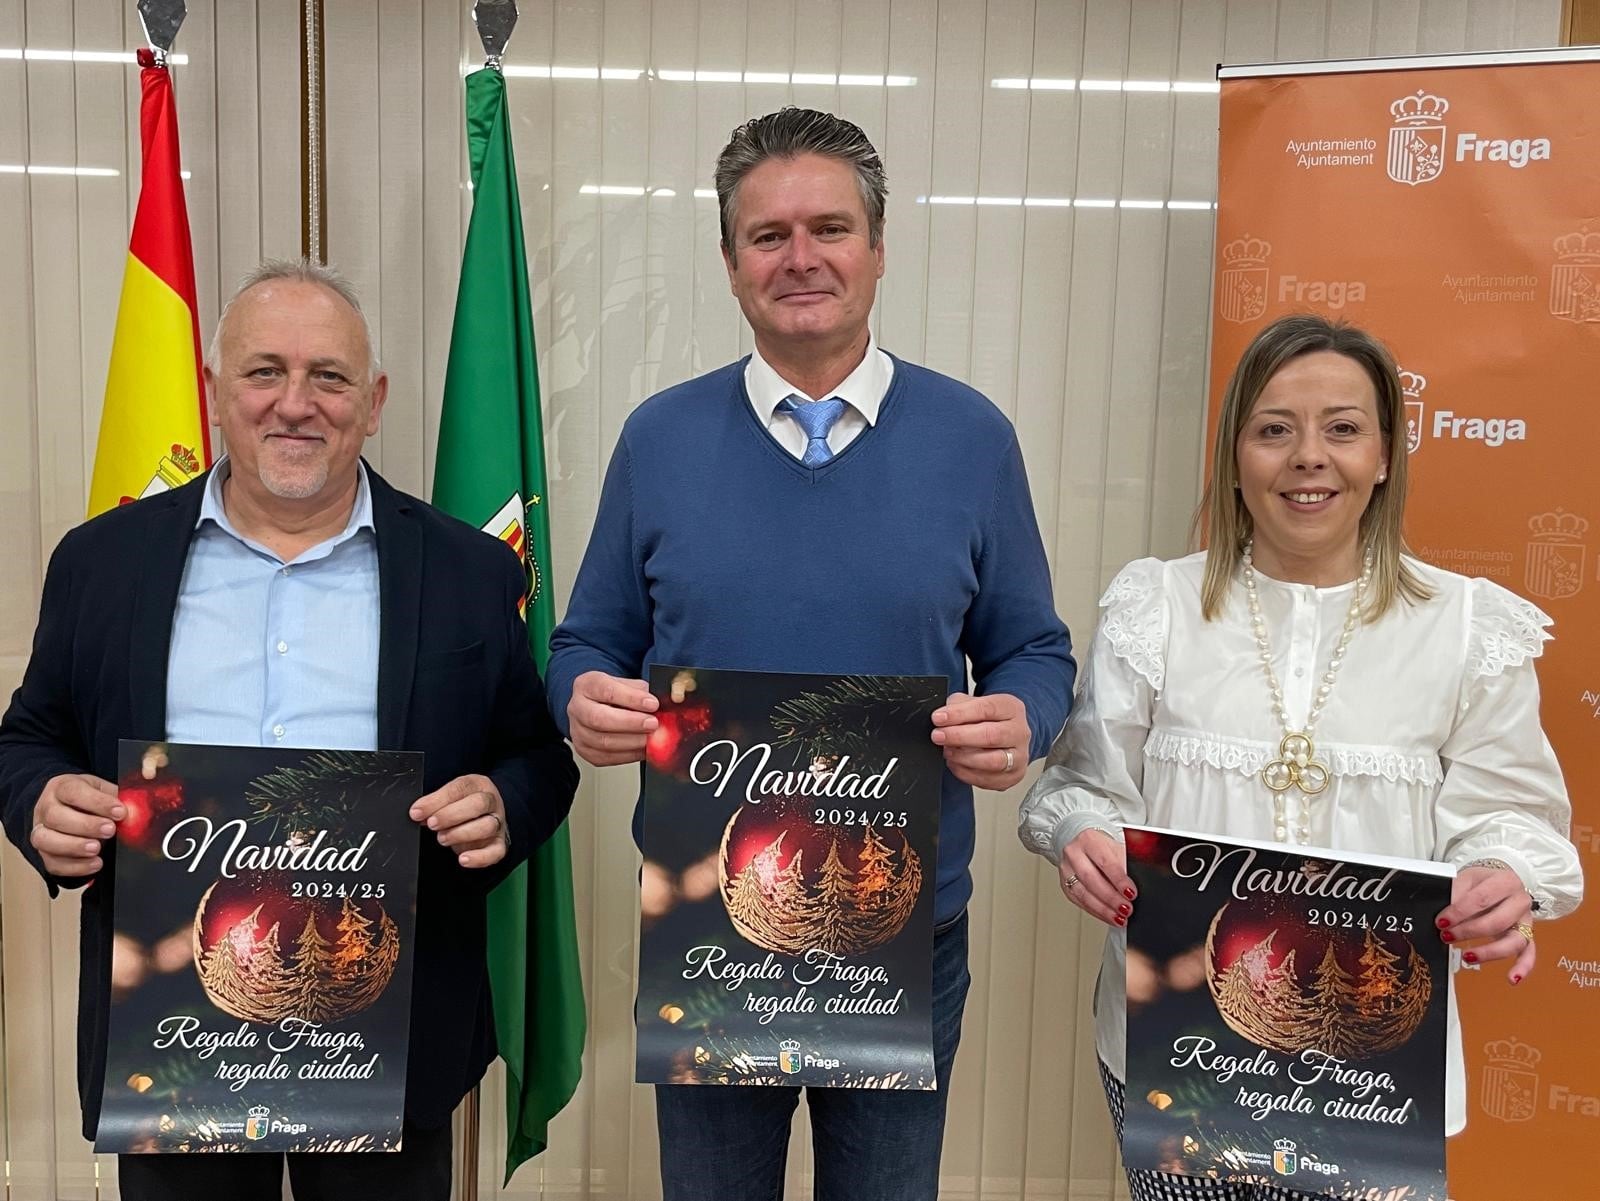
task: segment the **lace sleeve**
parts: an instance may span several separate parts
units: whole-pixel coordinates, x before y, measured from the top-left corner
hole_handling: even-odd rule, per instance
[[[1468,676],[1478,678],[1499,676],[1508,668],[1515,668],[1541,655],[1544,643],[1553,637],[1547,630],[1554,622],[1547,614],[1523,598],[1486,579],[1476,577],[1472,583],[1467,659]]]
[[[1558,761],[1541,726],[1539,684],[1533,661],[1540,653],[1552,620],[1531,604],[1491,582],[1474,578],[1469,598],[1468,660],[1457,721],[1438,752],[1445,779],[1434,801],[1435,859],[1462,866],[1483,858],[1508,863],[1540,904],[1539,917],[1558,917],[1576,907],[1583,894],[1583,870],[1570,837],[1572,807]]]
[[[1116,656],[1126,663],[1159,692],[1164,682],[1167,617],[1162,588],[1164,565],[1159,559],[1147,558],[1131,562],[1115,577],[1099,603],[1104,612],[1100,629]]]
[[[1145,821],[1146,809],[1142,796],[1143,756],[1163,675],[1167,624],[1162,583],[1164,568],[1158,560],[1148,559],[1132,563],[1117,575],[1101,602],[1104,612],[1083,663],[1078,692],[1068,721],[1052,748],[1044,770],[1020,806],[1019,835],[1027,848],[1059,864],[1064,847],[1089,827],[1113,833],[1126,824]]]

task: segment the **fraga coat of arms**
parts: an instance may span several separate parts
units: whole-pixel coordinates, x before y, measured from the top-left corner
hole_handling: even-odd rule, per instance
[[[1488,1042],[1483,1049],[1489,1061],[1483,1072],[1480,1098],[1484,1111],[1491,1117],[1508,1122],[1528,1121],[1534,1116],[1539,1086],[1539,1078],[1535,1070],[1541,1057],[1540,1051],[1513,1038]]]
[[[1219,315],[1230,322],[1241,323],[1259,318],[1266,310],[1269,279],[1267,261],[1272,249],[1269,242],[1246,235],[1222,247],[1224,265],[1219,277]]]
[[[1530,594],[1545,600],[1565,599],[1578,593],[1583,586],[1587,547],[1582,541],[1589,524],[1588,520],[1559,509],[1530,518],[1528,524],[1532,537],[1527,546],[1525,585]]]
[[[1398,98],[1390,106],[1393,123],[1389,134],[1386,165],[1389,178],[1399,183],[1414,186],[1432,181],[1442,173],[1445,157],[1445,117],[1450,103],[1444,98],[1419,90],[1415,95]]]

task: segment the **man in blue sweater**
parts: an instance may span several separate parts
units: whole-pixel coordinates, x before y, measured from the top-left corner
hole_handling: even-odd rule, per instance
[[[759,671],[946,675],[951,691],[929,734],[944,754],[932,980],[936,1092],[809,1089],[819,1201],[935,1199],[950,1073],[968,984],[966,915],[974,837],[973,787],[999,791],[1017,784],[1031,759],[1042,757],[1067,716],[1075,670],[1066,629],[1054,613],[1050,578],[1013,427],[993,404],[967,386],[878,350],[868,320],[883,266],[884,169],[860,128],[828,114],[789,107],[739,127],[716,164],[723,253],[731,288],[754,334],[755,354],[647,399],[627,420],[607,474],[594,530],[564,621],[554,632],[547,681],[552,712],[580,754],[595,766],[640,762],[657,706],[642,677],[652,662]],[[665,1201],[740,1201],[781,1196],[785,1154],[799,1089],[658,1085],[656,1092]]]

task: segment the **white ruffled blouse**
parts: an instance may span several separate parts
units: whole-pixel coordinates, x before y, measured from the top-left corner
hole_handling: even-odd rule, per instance
[[[1538,918],[1555,918],[1575,908],[1582,896],[1581,870],[1569,833],[1570,805],[1559,767],[1541,726],[1535,666],[1552,620],[1530,603],[1492,582],[1408,561],[1436,595],[1421,605],[1400,600],[1376,623],[1358,625],[1317,724],[1317,755],[1333,773],[1329,789],[1310,800],[1310,845],[1464,864],[1483,857],[1506,861],[1539,902]],[[1086,829],[1141,824],[1271,841],[1275,837],[1272,797],[1258,775],[1284,736],[1274,718],[1241,583],[1236,575],[1223,616],[1211,623],[1200,616],[1204,553],[1168,562],[1145,558],[1126,566],[1107,590],[1072,714],[1021,809],[1020,836],[1028,848],[1059,864],[1063,848]],[[1257,570],[1258,595],[1289,720],[1301,729],[1346,617],[1354,583],[1328,588],[1272,581]],[[1096,997],[1098,1054],[1120,1080],[1125,1072],[1125,931],[1108,935]],[[1463,1062],[1453,987],[1450,1002],[1447,1132],[1465,1126]],[[1288,803],[1292,828],[1299,794],[1292,791]]]

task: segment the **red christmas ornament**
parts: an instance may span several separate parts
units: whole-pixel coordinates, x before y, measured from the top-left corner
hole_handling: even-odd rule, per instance
[[[162,819],[183,809],[184,787],[182,778],[168,775],[150,782],[138,774],[119,783],[119,799],[128,813],[118,825],[118,839],[132,846],[142,848],[148,845],[156,828],[166,825]]]
[[[1228,903],[1214,917],[1205,944],[1208,985],[1220,1015],[1235,1032],[1255,1044],[1292,1056],[1311,1046],[1340,1057],[1365,1057],[1392,1051],[1410,1039],[1426,1015],[1434,987],[1431,971],[1406,934],[1378,930],[1369,915],[1346,925],[1343,918],[1314,923],[1288,905],[1275,912],[1245,917],[1246,909]]]
[[[682,738],[677,715],[669,712],[659,714],[657,728],[646,737],[645,755],[647,762],[658,770],[670,770]]]
[[[1123,833],[1127,854],[1130,860],[1146,862],[1155,862],[1161,842],[1161,836],[1150,832],[1127,828]]]
[[[650,766],[659,771],[682,774],[690,757],[705,741],[698,736],[710,731],[712,716],[710,706],[699,700],[675,705],[668,702],[657,715],[658,726],[646,738],[645,757]]]
[[[393,974],[400,950],[399,932],[378,901],[345,897],[317,898],[297,897],[272,874],[251,873],[237,878],[217,880],[202,898],[195,916],[192,939],[195,969],[209,1000],[224,1012],[247,1021],[274,1022],[291,1015],[318,1022],[337,1020],[368,1008],[383,993]]]
[[[791,955],[814,947],[840,954],[860,954],[890,940],[905,926],[921,892],[923,881],[921,861],[900,830],[877,831],[870,825],[820,825],[812,819],[807,805],[776,800],[759,810],[740,805],[725,828],[719,862],[719,879],[724,905],[735,930],[756,945]]]

